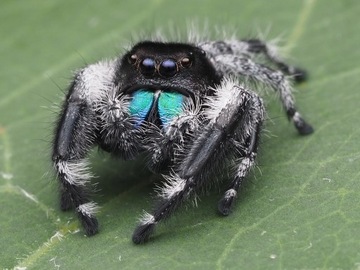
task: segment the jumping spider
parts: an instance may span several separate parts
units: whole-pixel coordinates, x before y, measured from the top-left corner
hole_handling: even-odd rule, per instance
[[[148,167],[155,172],[163,172],[165,181],[158,193],[159,201],[152,213],[143,216],[133,234],[132,241],[137,244],[147,242],[157,223],[169,217],[184,201],[195,197],[196,193],[204,189],[219,170],[226,168],[237,168],[230,171],[232,178],[218,205],[219,213],[228,216],[238,191],[246,176],[255,163],[260,133],[265,116],[263,101],[254,90],[258,90],[258,82],[278,93],[286,114],[301,135],[313,133],[313,128],[305,122],[295,107],[291,85],[288,80],[287,76],[299,83],[307,78],[305,71],[284,63],[275,51],[274,47],[258,39],[236,40],[232,39],[221,41],[207,41],[192,43],[185,43],[150,41],[139,42],[122,56],[112,61],[101,61],[83,68],[76,74],[70,87],[60,115],[55,133],[52,158],[60,185],[61,203],[61,210],[75,209],[88,236],[98,233],[98,222],[95,216],[97,205],[91,200],[88,186],[91,178],[86,157],[90,149],[95,145],[112,154],[127,160],[136,158],[142,152],[148,156]],[[269,66],[256,62],[257,55],[264,56]]]

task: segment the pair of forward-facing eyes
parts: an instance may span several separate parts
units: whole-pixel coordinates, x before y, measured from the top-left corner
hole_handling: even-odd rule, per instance
[[[181,68],[187,68],[191,67],[193,62],[191,54],[182,58],[177,60],[173,58],[169,58],[163,59],[159,61],[151,57],[147,57],[140,59],[137,54],[132,54],[128,59],[129,63],[133,65],[145,76],[152,76],[157,73],[162,77],[172,77],[178,73]]]

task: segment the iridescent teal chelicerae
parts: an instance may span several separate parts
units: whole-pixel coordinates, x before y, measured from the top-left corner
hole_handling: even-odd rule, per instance
[[[163,126],[165,126],[175,117],[179,115],[182,111],[184,100],[184,96],[177,92],[167,92],[163,91],[158,95],[154,94],[157,92],[145,89],[139,89],[132,94],[132,99],[130,103],[129,108],[130,115],[137,117],[138,121],[135,125],[140,125],[143,121],[147,119],[149,112],[152,110],[153,106],[157,106],[156,110],[157,110],[160,120]]]

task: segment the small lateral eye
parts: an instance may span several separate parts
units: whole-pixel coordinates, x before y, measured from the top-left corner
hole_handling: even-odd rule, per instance
[[[148,76],[153,75],[155,72],[156,66],[155,68],[156,63],[155,63],[154,59],[150,58],[146,58],[142,60],[140,64],[140,71],[143,75]]]
[[[192,64],[192,62],[190,58],[189,57],[185,57],[181,59],[181,66],[185,68],[189,68]]]
[[[132,54],[128,59],[129,63],[131,64],[135,64],[138,58],[136,54]]]

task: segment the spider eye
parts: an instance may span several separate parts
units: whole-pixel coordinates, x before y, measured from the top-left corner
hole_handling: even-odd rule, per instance
[[[188,57],[183,57],[185,58],[181,59],[181,65],[185,68],[189,68],[192,64],[192,62],[190,58]]]
[[[136,54],[132,54],[128,59],[129,63],[133,65],[134,64],[135,64],[138,58]]]
[[[154,59],[150,58],[147,58],[143,59],[140,65],[140,70],[143,75],[148,75],[146,76],[153,75],[155,72],[155,63]]]
[[[162,76],[166,77],[170,77],[174,76],[177,72],[178,70],[177,63],[172,59],[165,59],[160,65],[159,70],[159,74]]]

